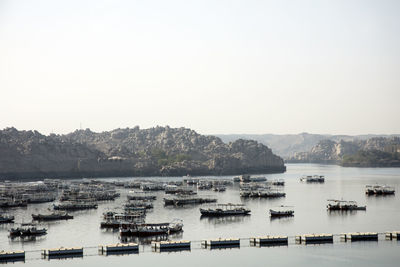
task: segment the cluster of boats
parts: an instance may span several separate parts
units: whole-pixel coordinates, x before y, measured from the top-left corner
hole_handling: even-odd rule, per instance
[[[287,195],[283,192],[284,180],[268,180],[262,176],[241,175],[230,180],[205,179],[186,177],[181,181],[173,181],[163,183],[146,179],[128,182],[115,181],[109,182],[92,180],[67,182],[49,180],[45,182],[27,183],[15,187],[16,183],[0,183],[0,208],[17,207],[25,206],[29,203],[55,202],[59,191],[60,193],[57,203],[53,204],[53,211],[46,214],[32,214],[32,221],[39,221],[67,220],[75,218],[69,212],[80,210],[97,209],[99,201],[111,201],[120,196],[115,187],[134,188],[136,190],[128,192],[126,201],[119,208],[104,212],[100,227],[118,230],[121,237],[140,237],[168,235],[182,231],[183,225],[182,220],[175,220],[171,222],[146,223],[146,215],[149,209],[153,209],[153,202],[158,196],[152,191],[164,191],[167,195],[162,200],[166,206],[171,205],[176,206],[211,203],[217,203],[217,198],[213,196],[197,195],[198,190],[212,190],[216,192],[224,192],[227,187],[235,182],[240,182],[239,195],[244,198],[274,198],[283,197]],[[212,204],[199,209],[202,217],[218,217],[231,216],[235,218],[243,218],[239,215],[249,215],[252,211],[242,204],[226,203],[228,204]],[[355,201],[333,200],[328,200],[327,209],[331,211],[366,210],[366,206],[359,206]],[[17,227],[10,230],[10,237],[40,236],[47,234],[47,229],[31,225],[27,227]],[[366,195],[379,195],[394,194],[394,187],[379,185],[367,185],[365,191]],[[289,206],[281,206],[267,210],[271,218],[290,217],[294,216],[294,209]],[[324,183],[325,177],[321,175],[308,175],[301,178],[303,182]],[[0,223],[13,223],[15,217],[4,213],[0,215]]]
[[[8,182],[0,183],[0,208],[26,207],[28,204],[32,204],[50,202],[54,201],[56,198],[56,193],[53,185],[44,181],[36,182],[18,183]]]

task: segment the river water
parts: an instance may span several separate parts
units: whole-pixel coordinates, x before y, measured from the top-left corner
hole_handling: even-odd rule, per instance
[[[98,244],[111,244],[120,242],[118,232],[106,231],[99,228],[103,212],[119,206],[125,201],[128,189],[121,189],[121,197],[115,201],[100,203],[97,210],[74,212],[74,219],[66,221],[42,223],[48,230],[48,234],[33,241],[12,240],[8,238],[8,231],[13,225],[0,225],[0,250],[27,250],[25,263],[13,263],[36,266],[67,264],[71,266],[108,266],[112,264],[123,266],[134,264],[141,266],[181,266],[185,265],[194,266],[241,266],[245,265],[260,266],[271,264],[282,266],[293,264],[304,266],[311,264],[322,264],[326,266],[395,266],[400,259],[400,242],[385,240],[382,234],[378,242],[342,242],[336,236],[333,244],[307,245],[294,243],[294,239],[290,238],[289,246],[279,247],[250,247],[248,238],[253,236],[272,235],[285,235],[292,237],[296,235],[312,233],[379,232],[400,230],[400,199],[398,195],[390,196],[366,196],[364,191],[367,184],[387,184],[395,187],[397,194],[400,189],[400,168],[347,168],[331,165],[303,164],[287,164],[287,172],[282,174],[268,174],[266,179],[284,179],[286,197],[277,199],[241,199],[239,195],[239,185],[228,186],[226,192],[199,191],[199,195],[215,196],[219,203],[242,203],[251,209],[251,215],[243,217],[209,218],[200,218],[199,206],[171,207],[164,207],[163,202],[164,192],[157,192],[157,199],[154,203],[154,209],[147,214],[146,222],[168,222],[176,218],[182,219],[184,224],[184,232],[168,238],[174,240],[193,240],[191,251],[160,253],[152,252],[149,245],[142,245],[138,254],[118,256],[106,256],[98,255],[97,248]],[[80,246],[85,247],[84,257],[80,258],[57,260],[41,260],[40,249],[62,247]],[[233,237],[242,239],[240,248],[223,249],[211,251],[200,247],[200,240],[220,237],[226,238]],[[342,212],[326,212],[327,199],[356,200],[358,204],[367,206],[366,211]],[[46,212],[51,204],[33,204],[24,209],[14,209],[7,211],[16,217],[16,222],[30,222],[32,213]],[[281,205],[294,206],[295,217],[271,220],[267,210]],[[300,176],[314,174],[325,175],[325,183],[317,184],[304,183],[299,181]],[[166,178],[156,177],[161,180],[178,180],[183,178]],[[118,178],[110,178],[106,180],[118,180]],[[148,240],[138,240],[145,244]],[[230,175],[222,178],[232,178]]]

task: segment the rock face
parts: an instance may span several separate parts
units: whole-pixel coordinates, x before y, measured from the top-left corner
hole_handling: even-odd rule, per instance
[[[400,166],[400,160],[399,156],[400,150],[400,137],[394,137],[387,138],[381,137],[377,137],[365,140],[347,141],[341,140],[337,142],[330,140],[322,140],[308,152],[295,153],[293,157],[289,158],[288,162],[328,163],[335,164],[340,164],[344,166],[383,167],[390,166]]]
[[[132,128],[118,129],[107,132],[96,133],[89,130],[79,130],[66,135],[53,135],[46,136],[34,131],[19,131],[14,128],[7,128],[0,132],[0,178],[70,177],[105,176],[150,176],[154,175],[177,176],[189,174],[194,175],[215,175],[249,173],[284,172],[286,168],[281,158],[273,154],[269,148],[255,141],[249,140],[238,140],[225,145],[218,137],[201,135],[192,130],[185,128],[171,128],[167,126],[147,129]]]

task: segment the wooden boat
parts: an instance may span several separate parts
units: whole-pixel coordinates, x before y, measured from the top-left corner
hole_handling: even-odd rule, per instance
[[[385,185],[366,185],[365,193],[368,195],[391,195],[395,194],[395,190],[393,187]]]
[[[366,206],[358,206],[357,202],[355,201],[334,200],[333,200],[327,200],[331,203],[328,203],[327,208],[327,209],[331,211],[336,210],[342,211],[359,210],[366,210]]]
[[[27,201],[21,200],[0,200],[0,208],[6,208],[23,207],[27,207]]]
[[[142,237],[158,235],[167,235],[169,232],[169,223],[160,223],[158,224],[132,224],[125,228],[126,227],[120,227],[119,231],[121,236],[133,236]]]
[[[35,227],[22,228],[18,227],[19,228],[13,228],[9,231],[10,235],[10,237],[17,237],[34,236],[38,236],[47,234],[47,229],[43,228],[42,229],[38,229]]]
[[[168,229],[169,227],[169,231],[170,235],[172,233],[176,233],[182,231],[183,227],[183,221],[179,219],[175,219],[170,223],[169,224]]]
[[[226,187],[222,185],[217,185],[219,186],[214,186],[213,191],[218,192],[222,192],[226,191]]]
[[[217,199],[215,198],[203,197],[189,197],[179,196],[181,197],[164,198],[164,204],[167,205],[172,205],[179,206],[191,204],[197,204],[210,203],[217,202]]]
[[[307,176],[302,176],[300,179],[300,181],[311,183],[324,183],[325,181],[325,177],[322,175],[312,175],[314,176],[309,175]]]
[[[148,194],[147,192],[134,191],[130,191],[128,195],[127,194],[127,199],[130,200],[155,200],[156,198],[156,196],[152,194]]]
[[[201,215],[204,216],[217,217],[222,216],[243,215],[247,215],[252,211],[249,209],[245,208],[243,204],[233,204],[229,203],[227,204],[217,204],[215,208],[210,208],[206,209],[200,208]]]
[[[3,223],[13,223],[14,221],[14,216],[2,215],[0,215],[0,224]]]
[[[53,206],[54,210],[80,210],[93,209],[97,209],[98,207],[98,205],[94,203],[64,203],[62,204],[56,205],[54,204]]]
[[[133,236],[142,237],[160,235],[167,235],[172,233],[176,233],[182,231],[183,227],[182,220],[176,219],[170,223],[142,224],[138,224],[122,225],[119,230],[121,236]]]
[[[33,220],[42,221],[62,220],[74,219],[73,218],[73,216],[66,213],[52,212],[54,213],[48,214],[32,214],[32,216]]]
[[[294,216],[294,210],[289,208],[287,207],[289,206],[281,206],[276,209],[270,209],[269,212],[271,217],[285,217]]]

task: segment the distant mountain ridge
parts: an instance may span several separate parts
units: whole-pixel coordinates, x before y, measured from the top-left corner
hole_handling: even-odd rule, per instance
[[[225,143],[234,141],[238,139],[248,139],[255,140],[266,145],[271,148],[273,152],[285,159],[288,159],[294,156],[295,153],[303,152],[307,152],[309,151],[322,140],[330,140],[335,142],[344,141],[348,141],[365,140],[376,137],[385,137],[400,136],[400,134],[396,135],[377,135],[371,134],[351,136],[352,135],[329,135],[319,134],[302,133],[298,134],[286,134],[282,135],[272,134],[233,134],[215,135],[221,138]]]
[[[347,141],[341,140],[337,142],[330,140],[322,140],[309,151],[296,153],[286,161],[290,162],[328,163],[335,164],[339,164],[345,166],[368,167],[400,167],[400,137],[393,136],[388,138],[384,137],[376,137],[365,140],[361,140]]]
[[[286,169],[282,158],[273,154],[271,150],[266,146],[253,140],[239,140],[225,144],[219,137],[201,135],[190,129],[180,128],[161,127],[157,126],[149,129],[131,128],[119,129],[98,133],[93,132],[88,129],[80,130],[64,135],[43,135],[36,131],[19,131],[14,128],[7,128],[0,131],[0,178],[66,177],[135,176],[177,176],[189,174],[194,175],[214,175],[252,173],[282,172]]]

